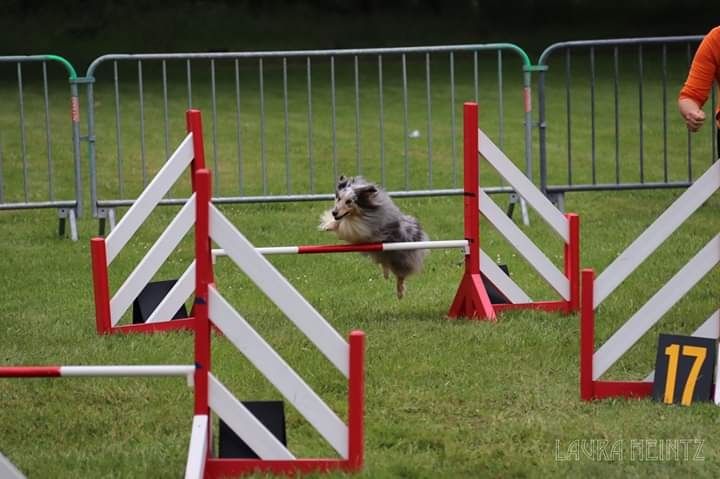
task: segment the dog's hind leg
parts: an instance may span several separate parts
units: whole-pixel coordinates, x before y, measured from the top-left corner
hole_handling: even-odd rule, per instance
[[[390,271],[388,267],[389,266],[383,265],[382,264],[383,276],[386,281],[389,277],[389,273]]]
[[[398,299],[402,299],[404,295],[406,289],[405,286],[405,278],[403,277],[398,276],[397,278],[396,285],[396,291]]]

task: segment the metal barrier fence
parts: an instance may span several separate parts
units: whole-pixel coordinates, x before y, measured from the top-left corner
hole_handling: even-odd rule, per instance
[[[183,128],[176,120],[188,106],[203,109],[209,128],[209,161],[214,171],[214,202],[229,203],[330,200],[336,176],[362,174],[380,183],[395,196],[461,195],[459,180],[460,102],[471,98],[480,103],[480,125],[511,158],[522,162],[526,175],[533,179],[531,74],[538,71],[539,183],[543,192],[561,204],[565,192],[687,187],[718,154],[716,122],[700,133],[691,135],[676,111],[675,100],[702,35],[561,42],[546,47],[535,66],[520,47],[508,43],[369,49],[171,54],[105,55],[93,61],[82,79],[65,59],[51,55],[0,57],[0,79],[4,96],[16,96],[17,113],[7,114],[0,123],[0,209],[58,208],[61,234],[68,219],[73,239],[77,237],[75,218],[83,212],[79,141],[88,141],[90,196],[93,217],[114,222],[114,208],[129,205],[164,161]],[[61,65],[69,75],[71,106],[71,135],[62,134],[67,119],[57,112],[62,88],[48,65]],[[87,85],[87,136],[80,137],[78,84]],[[482,184],[487,193],[513,192],[500,178],[484,172]],[[179,204],[189,191],[179,184],[162,204]],[[714,88],[707,112],[717,103]],[[511,194],[509,214],[517,199]]]
[[[68,61],[61,57],[53,55],[34,55],[30,56],[0,56],[0,90],[3,94],[6,114],[0,124],[0,210],[57,208],[59,216],[59,233],[64,236],[66,220],[70,223],[70,238],[77,240],[76,217],[82,214],[83,202],[81,184],[79,140],[79,108],[77,78],[76,71]],[[54,66],[58,66],[69,75],[70,103],[67,96],[68,81],[67,76],[60,84]],[[67,124],[68,102],[71,107],[71,126]]]
[[[87,71],[88,129],[92,215],[100,219],[103,230],[105,217],[114,222],[113,208],[128,205],[168,156],[168,146],[176,142],[183,126],[172,121],[187,107],[202,108],[209,133],[208,162],[214,171],[214,202],[229,203],[320,200],[331,199],[337,176],[362,174],[380,183],[395,196],[461,195],[459,156],[461,109],[456,105],[473,98],[483,106],[479,117],[484,129],[515,159],[525,159],[524,171],[531,176],[532,127],[530,89],[532,65],[526,53],[514,44],[499,44],[365,49],[218,53],[103,55],[92,62]],[[482,178],[489,192],[512,192],[498,178]],[[179,185],[163,203],[178,204],[187,192]],[[515,94],[517,108],[505,108],[507,88]]]
[[[693,182],[695,172],[702,171],[717,158],[716,126],[714,121],[708,121],[709,126],[699,133],[691,136],[677,112],[676,99],[688,72],[694,49],[704,36],[688,36],[640,38],[563,42],[551,45],[542,52],[538,62],[540,186],[545,193],[562,203],[563,193],[570,191],[585,191],[687,187]],[[709,118],[714,118],[715,88],[706,108]]]

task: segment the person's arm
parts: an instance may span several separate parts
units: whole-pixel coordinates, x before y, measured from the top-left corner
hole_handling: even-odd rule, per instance
[[[679,94],[678,103],[679,111],[690,131],[695,132],[701,127],[705,119],[705,115],[702,108],[708,98],[719,67],[717,60],[718,56],[716,50],[720,42],[720,28],[715,28],[705,36],[696,53],[690,68],[687,79]]]

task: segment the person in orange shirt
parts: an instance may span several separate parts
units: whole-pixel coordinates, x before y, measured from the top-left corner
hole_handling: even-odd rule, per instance
[[[695,132],[701,128],[705,119],[705,114],[702,109],[709,96],[714,80],[720,84],[720,26],[712,29],[703,39],[695,55],[686,81],[679,94],[678,107],[681,115],[690,131]],[[720,126],[720,108],[715,115],[716,123]]]

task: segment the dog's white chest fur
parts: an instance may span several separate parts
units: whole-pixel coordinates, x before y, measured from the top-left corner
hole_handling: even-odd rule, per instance
[[[370,226],[366,222],[357,219],[353,217],[349,217],[338,222],[336,234],[342,240],[352,243],[364,243],[377,241]]]

